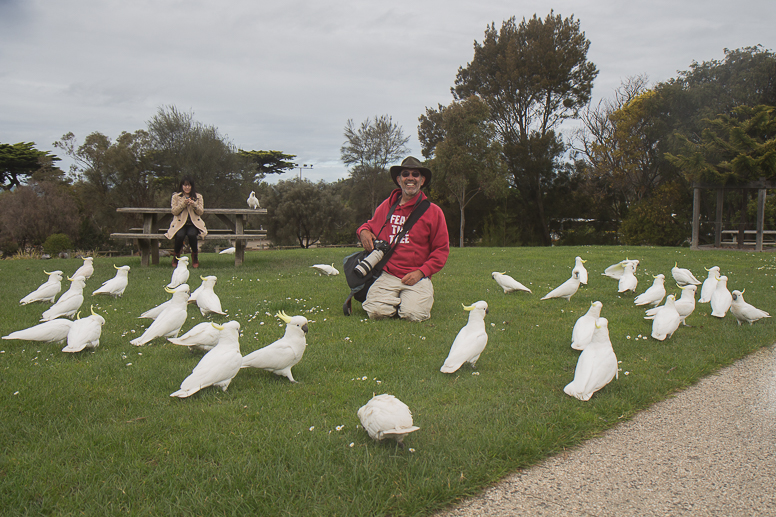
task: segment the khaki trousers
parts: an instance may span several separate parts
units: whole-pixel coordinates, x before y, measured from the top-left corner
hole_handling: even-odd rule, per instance
[[[365,301],[362,306],[372,320],[395,316],[398,312],[400,318],[412,321],[424,321],[429,319],[434,300],[434,290],[430,278],[424,278],[412,286],[402,284],[400,279],[390,274],[383,272],[370,288]]]

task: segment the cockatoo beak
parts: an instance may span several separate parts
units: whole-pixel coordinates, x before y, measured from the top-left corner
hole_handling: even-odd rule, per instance
[[[462,304],[464,310],[466,311],[470,311],[474,309],[475,307],[474,305],[468,306],[466,306]]]
[[[216,329],[220,331],[223,330],[224,327],[223,326],[218,324],[214,322],[211,322],[211,325]]]
[[[282,320],[286,323],[288,323],[291,321],[291,317],[287,315],[284,311],[279,311],[276,315],[276,317],[280,318]]]

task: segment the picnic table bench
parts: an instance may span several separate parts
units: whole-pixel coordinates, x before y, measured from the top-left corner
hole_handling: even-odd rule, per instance
[[[116,209],[120,213],[141,215],[143,219],[143,228],[130,228],[128,232],[111,233],[109,238],[132,240],[137,242],[141,255],[141,265],[146,266],[159,263],[159,241],[167,238],[163,235],[168,229],[173,216],[169,208],[125,207]],[[266,208],[253,209],[205,208],[203,217],[210,215],[217,217],[227,228],[208,228],[208,234],[200,239],[207,240],[229,240],[235,242],[235,267],[243,264],[246,241],[266,236],[266,231],[257,229],[246,229],[247,215],[266,215]]]
[[[721,245],[738,245],[739,230],[721,230],[722,238]],[[776,245],[776,230],[763,230],[763,245]],[[756,245],[756,240],[757,230],[744,230],[744,244],[753,246]]]

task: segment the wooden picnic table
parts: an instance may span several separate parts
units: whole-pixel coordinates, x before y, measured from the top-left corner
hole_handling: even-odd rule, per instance
[[[143,219],[143,228],[132,228],[127,232],[110,234],[111,239],[131,239],[136,241],[141,253],[141,265],[146,266],[159,263],[159,241],[166,238],[163,234],[168,230],[172,217],[171,208],[131,207],[116,208],[118,213],[142,215]],[[267,236],[265,230],[246,229],[247,216],[252,215],[266,215],[266,208],[252,209],[218,208],[205,208],[203,216],[216,216],[227,228],[211,228],[208,224],[208,234],[200,239],[207,240],[229,240],[235,242],[235,266],[241,265],[244,261],[244,253],[247,240],[255,239]]]

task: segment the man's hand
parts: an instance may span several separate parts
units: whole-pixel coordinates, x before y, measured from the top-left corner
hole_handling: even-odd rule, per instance
[[[373,251],[374,247],[373,243],[376,237],[370,230],[364,228],[359,235],[360,240],[363,247],[367,252]]]
[[[424,277],[423,272],[419,270],[415,270],[405,275],[401,280],[402,284],[410,286],[414,285]]]

